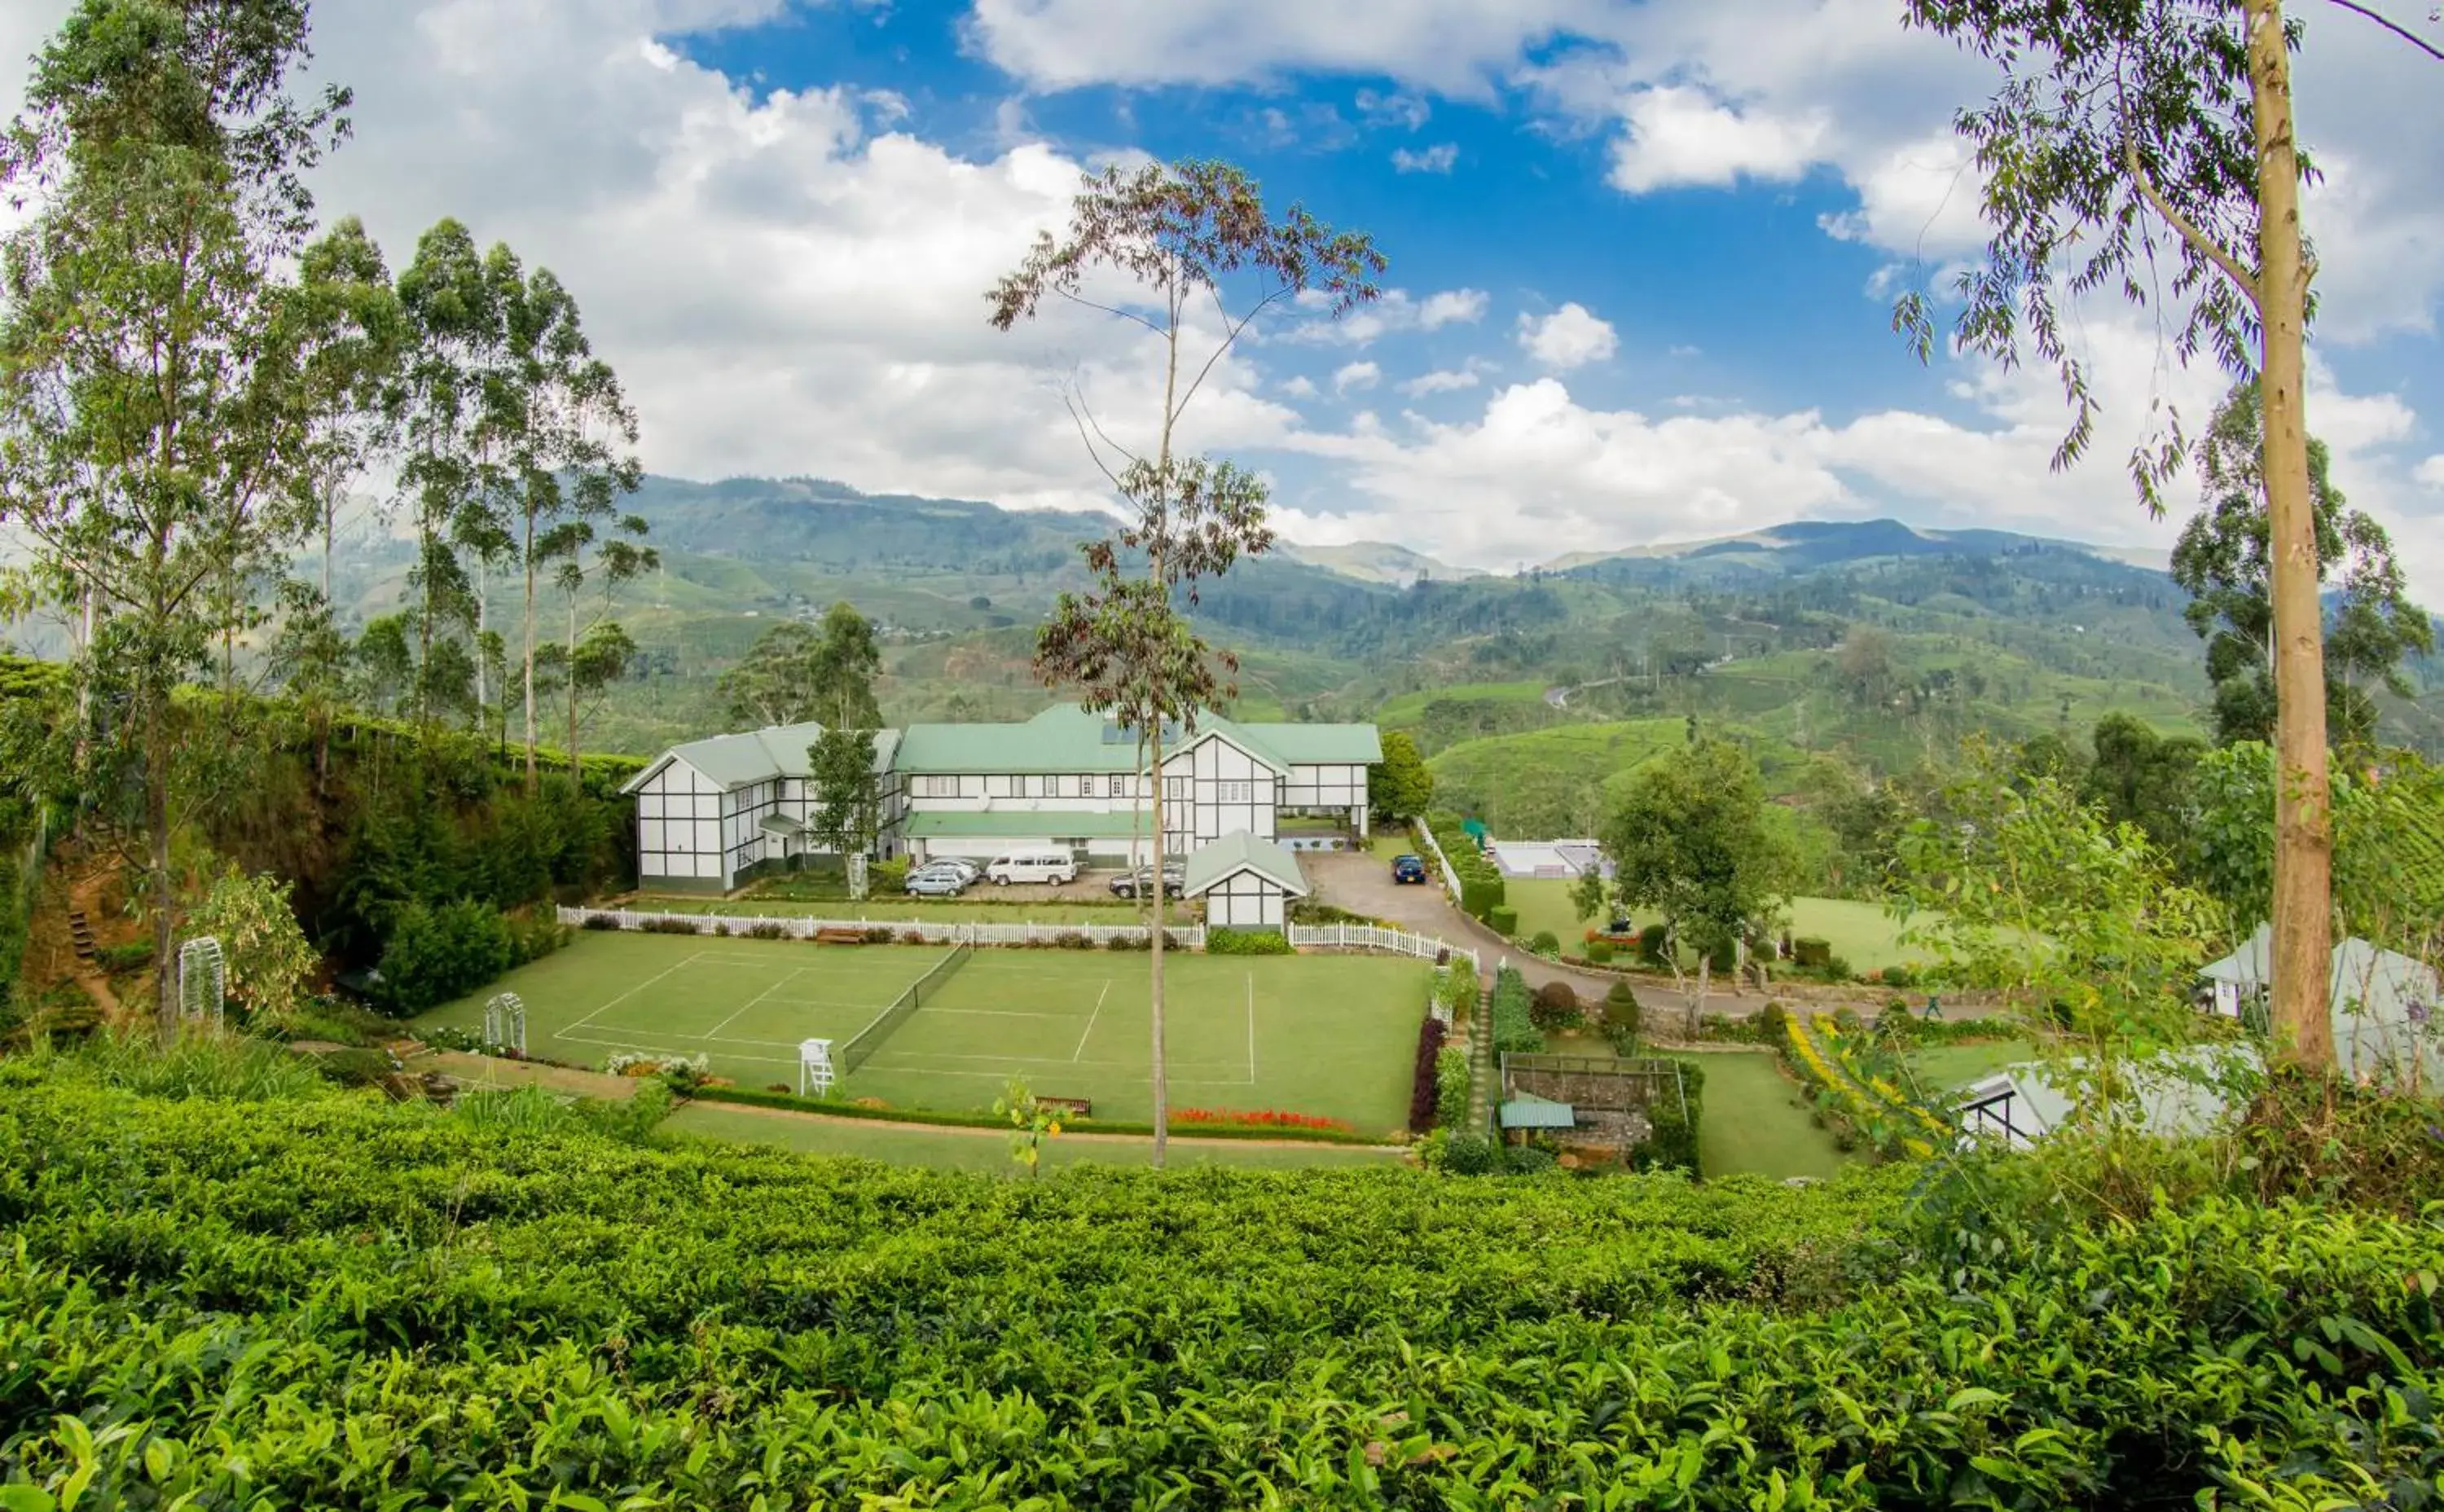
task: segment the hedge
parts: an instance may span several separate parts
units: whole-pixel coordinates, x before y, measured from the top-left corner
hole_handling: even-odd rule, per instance
[[[1414,1062],[1412,1098],[1407,1125],[1412,1134],[1423,1134],[1434,1127],[1436,1120],[1439,1086],[1437,1080],[1438,1059],[1443,1049],[1448,1030],[1439,1019],[1430,1014],[1421,1021]]]
[[[1680,1069],[1683,1099],[1664,1098],[1649,1109],[1651,1133],[1648,1140],[1632,1152],[1632,1163],[1639,1170],[1681,1170],[1693,1175],[1702,1174],[1699,1162],[1699,1131],[1703,1111],[1703,1095],[1706,1074],[1703,1063],[1694,1058],[1683,1058],[1673,1060]],[[1682,1110],[1682,1099],[1686,1102],[1686,1115]]]
[[[1533,995],[1516,968],[1505,966],[1498,969],[1495,984],[1490,996],[1490,1044],[1495,1054],[1531,1053],[1543,1050],[1546,1042],[1533,1019]]]

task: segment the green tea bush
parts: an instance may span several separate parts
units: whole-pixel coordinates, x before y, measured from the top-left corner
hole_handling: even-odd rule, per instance
[[[2114,1223],[2034,1230],[2001,1213],[1940,1264],[1921,1263],[1907,1167],[1794,1191],[1755,1178],[1457,1181],[1420,1171],[1065,1171],[1029,1184],[700,1143],[641,1149],[572,1129],[495,1127],[354,1096],[288,1102],[160,1101],[59,1078],[22,1060],[0,1063],[0,1500],[12,1506],[1126,1506],[1870,1508],[2434,1505],[2439,1467],[2434,1399],[2444,1360],[2432,1229],[2319,1204],[2204,1198]],[[1447,1163],[1512,1164],[1483,1136],[1435,1134]]]

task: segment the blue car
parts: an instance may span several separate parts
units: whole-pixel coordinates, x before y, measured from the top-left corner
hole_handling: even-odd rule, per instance
[[[1395,884],[1423,884],[1429,881],[1428,870],[1421,857],[1412,854],[1404,854],[1395,857],[1392,865],[1392,874]]]

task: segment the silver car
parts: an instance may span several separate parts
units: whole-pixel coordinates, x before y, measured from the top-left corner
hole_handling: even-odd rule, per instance
[[[962,871],[954,867],[930,865],[911,872],[905,881],[904,890],[907,894],[918,896],[956,896],[963,893],[972,879]]]

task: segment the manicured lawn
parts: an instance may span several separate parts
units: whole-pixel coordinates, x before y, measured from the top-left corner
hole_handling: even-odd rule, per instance
[[[1899,927],[1877,903],[1815,897],[1798,897],[1790,900],[1790,932],[1796,937],[1822,937],[1858,972],[1869,972],[1892,965],[1929,959],[1932,952],[1899,944]],[[1530,938],[1540,931],[1550,931],[1570,950],[1594,921],[1580,918],[1570,901],[1571,882],[1557,878],[1507,878],[1506,898],[1519,913],[1519,934]],[[1649,919],[1633,912],[1634,922],[1642,925]]]
[[[1007,1135],[875,1121],[840,1121],[770,1115],[711,1103],[690,1103],[663,1126],[691,1136],[771,1145],[810,1153],[854,1156],[898,1164],[1010,1175],[1021,1174]],[[1400,1152],[1319,1145],[1298,1147],[1219,1142],[1189,1144],[1174,1140],[1166,1163],[1175,1169],[1207,1165],[1269,1169],[1394,1165],[1403,1160]],[[1047,1170],[1087,1164],[1141,1167],[1150,1159],[1150,1141],[1056,1137],[1045,1149],[1043,1163]]]
[[[2021,1040],[1988,1043],[1933,1046],[1912,1052],[1907,1059],[1914,1073],[1928,1091],[1957,1091],[2007,1066],[2034,1059],[2035,1047]]]
[[[1699,1134],[1701,1170],[1710,1176],[1747,1171],[1779,1179],[1794,1176],[1830,1177],[1858,1157],[1837,1151],[1829,1134],[1813,1124],[1797,1084],[1782,1075],[1775,1056],[1764,1053],[1716,1053],[1694,1058],[1707,1071]]]
[[[706,1056],[713,1073],[750,1087],[797,1082],[801,1041],[828,1039],[842,1075],[835,1096],[958,1112],[987,1108],[1015,1076],[1040,1095],[1090,1098],[1098,1118],[1140,1123],[1151,1116],[1148,958],[1141,952],[980,950],[922,987],[914,1010],[885,1022],[884,1010],[953,954],[946,947],[819,946],[813,943],[582,930],[569,947],[416,1023],[475,1029],[487,1000],[499,990],[519,993],[528,1010],[528,1050],[538,1057],[592,1066],[621,1051]],[[1292,1111],[1342,1120],[1362,1134],[1388,1134],[1404,1125],[1414,1049],[1432,968],[1420,962],[1362,956],[1224,957],[1180,952],[1167,960],[1167,1062],[1173,1108]]]

